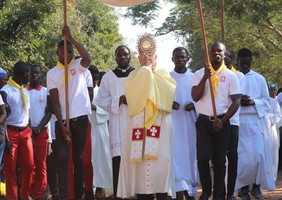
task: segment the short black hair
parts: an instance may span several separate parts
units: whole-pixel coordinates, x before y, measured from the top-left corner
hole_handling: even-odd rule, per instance
[[[18,62],[14,64],[13,71],[15,75],[17,74],[21,74],[27,69],[25,68],[29,68],[29,65],[26,63],[22,61],[18,61]]]
[[[251,51],[247,48],[241,48],[238,52],[237,56],[238,58],[243,57],[250,57],[252,60],[252,55]]]
[[[74,59],[76,60],[83,57],[79,56],[81,55],[77,55],[77,57],[76,55]]]
[[[115,55],[117,55],[117,51],[121,48],[126,48],[129,52],[131,55],[131,52],[129,48],[125,45],[119,45],[115,50]]]
[[[37,67],[41,69],[41,66],[38,64],[33,64],[29,66],[31,67],[29,68]]]
[[[173,50],[172,55],[173,57],[177,51],[181,51],[184,50],[187,56],[188,57],[189,57],[188,50],[186,48],[182,47],[177,47]]]
[[[226,46],[223,42],[219,41],[214,41],[210,46],[210,48],[214,45],[216,44],[221,45],[225,48],[225,52],[226,50]]]
[[[62,41],[58,42],[57,47],[58,49],[62,47],[64,47],[64,40],[60,40]],[[69,46],[73,47],[72,43],[68,41],[67,42],[67,46]]]
[[[90,65],[89,68],[90,73],[93,74],[99,74],[99,72],[98,68],[94,65]]]
[[[234,52],[232,50],[228,49],[226,49],[226,53],[228,50],[228,53],[229,51],[233,59],[234,57]]]

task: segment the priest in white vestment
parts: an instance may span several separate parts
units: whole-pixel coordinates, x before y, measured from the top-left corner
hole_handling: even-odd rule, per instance
[[[174,176],[172,156],[173,134],[173,127],[171,113],[175,88],[175,81],[171,78],[167,72],[155,69],[156,63],[155,50],[148,55],[143,54],[139,49],[139,59],[141,67],[133,71],[126,80],[124,86],[125,94],[130,116],[125,134],[122,139],[122,151],[118,187],[118,197],[125,198],[129,198],[136,195],[138,200],[153,200],[155,195],[158,200],[163,200],[170,199],[173,194],[174,197]]]
[[[174,128],[174,147],[173,156],[175,176],[175,185],[178,198],[183,198],[183,194],[188,199],[193,199],[197,192],[197,187],[199,182],[198,173],[196,154],[196,130],[195,123],[197,119],[197,115],[191,95],[193,73],[187,69],[186,65],[189,59],[187,50],[183,47],[178,47],[173,51],[172,60],[175,66],[174,71],[170,72],[171,77],[175,80],[177,84],[175,93],[174,100],[172,115],[173,122]]]
[[[121,45],[116,48],[115,53],[115,58],[118,65],[115,69],[108,72],[103,76],[97,96],[97,105],[109,112],[109,132],[110,150],[112,158],[113,182],[113,186],[114,196],[116,199],[116,195],[118,176],[119,168],[120,164],[121,148],[121,139],[125,129],[127,125],[128,117],[128,108],[124,96],[124,90],[123,85],[126,78],[133,69],[129,64],[130,63],[131,55],[129,48],[123,45]]]

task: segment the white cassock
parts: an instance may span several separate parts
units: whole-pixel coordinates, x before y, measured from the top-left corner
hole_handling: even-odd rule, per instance
[[[124,91],[123,87],[126,77],[122,78],[118,78],[113,72],[114,71],[109,71],[103,76],[97,96],[97,105],[105,110],[109,112],[109,136],[111,155],[112,157],[121,155],[121,138],[123,134],[127,124],[128,118],[128,109],[127,105],[121,104],[119,107],[119,99],[121,95],[124,95]]]
[[[108,112],[98,106],[96,101],[99,88],[96,86],[93,90],[94,92],[92,104],[96,106],[96,111],[92,110],[92,114],[88,115],[91,126],[91,134],[92,154],[91,152],[92,158],[92,163],[94,175],[93,182],[94,187],[96,187],[112,189],[112,164],[110,150],[109,138],[109,134],[107,122],[108,122],[109,116]]]
[[[159,140],[159,154],[157,160],[144,160],[139,163],[130,161],[130,154],[131,150],[132,134],[131,134],[133,127],[132,117],[130,117],[128,121],[127,134],[123,134],[122,153],[120,167],[118,186],[117,196],[123,198],[129,198],[135,196],[135,194],[146,194],[163,193],[167,193],[171,196],[174,196],[174,186],[173,188],[175,179],[172,167],[172,159],[171,161],[172,153],[171,151],[173,143],[173,128],[171,115],[165,113],[161,111],[159,114],[162,115],[161,128],[161,136]]]
[[[251,69],[245,76],[246,83],[244,91],[245,91],[245,94],[255,101],[255,105],[246,107],[241,106],[240,115],[239,141],[238,148],[238,165],[237,178],[236,183],[235,190],[237,190],[244,186],[248,185],[257,184],[261,184],[262,187],[267,188],[267,169],[271,163],[266,163],[265,152],[264,145],[265,147],[265,122],[264,117],[268,114],[270,109],[268,88],[264,77]]]
[[[187,189],[189,196],[195,196],[197,192],[197,186],[199,181],[198,174],[196,154],[196,132],[195,123],[197,118],[197,114],[195,110],[189,112],[185,111],[185,105],[193,101],[191,96],[192,82],[193,73],[188,70],[185,73],[181,74],[174,71],[170,72],[171,77],[176,81],[177,85],[174,100],[180,104],[179,110],[172,110],[172,116],[174,127],[174,144],[173,161],[175,174],[176,184],[175,182],[176,191],[183,191]]]
[[[267,135],[267,140],[269,142],[265,144],[267,156],[268,159],[269,157],[269,162],[272,162],[272,167],[273,173],[271,177],[269,177],[270,181],[275,182],[277,178],[278,168],[279,154],[280,140],[280,136],[278,130],[278,124],[282,118],[280,107],[278,103],[276,98],[270,98],[269,100],[271,108],[270,112],[266,117],[266,121],[267,125],[265,130],[269,132]]]

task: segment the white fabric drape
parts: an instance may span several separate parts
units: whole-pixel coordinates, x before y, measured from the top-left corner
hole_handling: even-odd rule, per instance
[[[113,6],[124,7],[134,6],[140,4],[154,1],[152,0],[96,0],[99,2]]]

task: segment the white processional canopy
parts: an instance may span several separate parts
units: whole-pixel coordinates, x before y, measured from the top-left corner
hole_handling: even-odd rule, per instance
[[[123,7],[127,7],[134,6],[139,4],[148,3],[146,2],[151,2],[154,0],[96,0],[99,2],[113,6]]]

